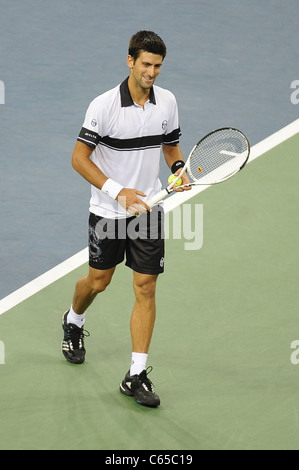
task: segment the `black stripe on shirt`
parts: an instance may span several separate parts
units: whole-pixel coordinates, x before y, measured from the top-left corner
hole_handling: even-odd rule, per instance
[[[108,147],[116,150],[123,151],[141,150],[153,148],[159,148],[162,143],[166,145],[176,145],[179,141],[179,137],[181,134],[180,129],[178,129],[167,135],[162,134],[158,135],[146,136],[128,139],[118,139],[107,136],[100,138],[100,143]]]
[[[169,134],[163,135],[163,143],[166,145],[174,145],[178,143],[179,142],[179,138],[181,135],[181,129],[179,128],[177,129],[176,129]]]
[[[108,136],[100,137],[97,133],[83,127],[82,128],[79,135],[77,140],[78,140],[94,148],[100,143],[105,146],[115,150],[121,151],[144,150],[144,149],[159,148],[162,143],[166,145],[174,145],[178,143],[181,133],[180,129],[175,129],[172,133],[168,134],[155,135],[149,136],[144,136],[135,138],[127,139],[122,139],[112,138]]]
[[[128,139],[122,139],[112,138],[108,136],[103,137],[100,139],[100,143],[110,148],[121,151],[132,150],[138,150],[150,148],[160,147],[163,140],[163,135],[155,135],[153,136],[147,136]]]

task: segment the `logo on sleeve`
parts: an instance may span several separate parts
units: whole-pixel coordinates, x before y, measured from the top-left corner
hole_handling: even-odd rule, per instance
[[[97,122],[94,118],[91,122],[91,124],[94,128],[95,126],[96,128]]]

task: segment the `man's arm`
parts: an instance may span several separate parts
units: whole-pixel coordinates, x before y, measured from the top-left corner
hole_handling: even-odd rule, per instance
[[[104,175],[100,169],[93,163],[90,157],[94,149],[90,146],[79,141],[77,141],[75,145],[74,150],[72,156],[72,165],[75,170],[84,178],[91,184],[100,190],[108,178]]]
[[[162,147],[164,155],[165,160],[170,170],[172,166],[176,161],[180,160],[184,161],[184,158],[181,150],[179,144],[173,146],[169,145],[164,145],[163,143]],[[184,172],[182,176],[183,184],[187,184],[190,182],[188,176],[186,172]],[[173,188],[174,190],[179,191],[188,190],[192,188],[190,187],[186,187],[188,188],[179,189]],[[180,172],[182,168],[179,168],[180,169],[175,172],[176,177]]]
[[[101,190],[103,186],[108,179],[106,175],[94,164],[90,158],[93,151],[93,148],[77,140],[72,156],[72,166],[79,174],[91,184]],[[136,189],[124,188],[123,187],[116,197],[120,205],[133,215],[145,212],[151,208],[137,196],[146,196],[144,193]]]

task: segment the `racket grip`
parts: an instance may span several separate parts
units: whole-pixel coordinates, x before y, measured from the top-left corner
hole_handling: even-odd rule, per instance
[[[158,193],[152,197],[152,198],[147,201],[146,202],[147,205],[151,207],[152,207],[157,203],[160,201],[169,194],[167,190],[165,189],[164,189]]]

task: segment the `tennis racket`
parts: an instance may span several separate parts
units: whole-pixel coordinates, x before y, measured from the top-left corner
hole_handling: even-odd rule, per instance
[[[230,178],[244,168],[248,160],[250,152],[250,145],[245,135],[237,129],[229,127],[225,127],[213,131],[200,140],[192,149],[184,166],[177,177],[169,186],[158,193],[146,202],[151,207],[163,199],[169,194],[174,191],[173,187],[185,171],[187,170],[191,183],[175,187],[177,189],[191,186],[202,185],[211,185],[220,183]]]

